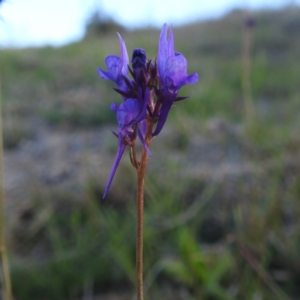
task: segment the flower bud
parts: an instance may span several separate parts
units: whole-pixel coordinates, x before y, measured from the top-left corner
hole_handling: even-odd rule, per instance
[[[133,50],[132,59],[132,66],[134,72],[137,69],[145,69],[146,63],[146,52],[141,48],[137,48]]]

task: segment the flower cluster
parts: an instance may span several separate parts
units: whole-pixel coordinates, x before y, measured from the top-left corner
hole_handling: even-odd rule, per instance
[[[198,82],[198,74],[187,75],[187,60],[182,54],[174,51],[174,39],[171,27],[168,38],[168,31],[167,24],[164,24],[160,35],[157,58],[153,61],[147,59],[146,53],[143,49],[139,48],[134,49],[131,60],[131,69],[129,65],[129,59],[125,43],[119,33],[120,48],[121,56],[109,55],[105,61],[107,72],[99,68],[98,73],[103,79],[113,81],[116,85],[115,91],[122,95],[123,101],[119,106],[115,103],[111,104],[111,109],[116,112],[116,116],[118,123],[118,133],[114,133],[118,139],[118,150],[112,170],[104,193],[103,198],[106,196],[115,174],[117,168],[126,147],[129,146],[131,151],[131,160],[135,168],[139,169],[139,164],[136,159],[135,154],[135,141],[138,136],[145,150],[150,156],[149,144],[152,138],[160,133],[166,121],[169,112],[174,102],[185,99],[187,97],[178,97],[179,88],[187,84],[192,84]]]

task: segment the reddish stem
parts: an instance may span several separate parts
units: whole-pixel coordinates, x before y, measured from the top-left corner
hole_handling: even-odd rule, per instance
[[[137,172],[137,183],[138,187],[137,194],[137,232],[136,257],[137,279],[137,300],[144,300],[143,293],[143,231],[144,209],[144,196],[145,176],[147,165],[148,158],[148,154],[144,147],[143,147],[141,160]],[[145,137],[145,141],[148,148],[150,148],[150,145],[152,137],[153,124],[153,120],[149,118],[147,121],[147,129]]]

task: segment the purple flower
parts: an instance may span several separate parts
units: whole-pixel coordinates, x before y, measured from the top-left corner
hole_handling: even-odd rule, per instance
[[[167,24],[164,24],[161,32],[159,41],[157,62],[158,66],[158,71],[160,79],[160,90],[158,100],[161,104],[161,107],[158,113],[159,120],[156,128],[153,134],[154,136],[159,134],[166,121],[169,111],[175,101],[182,99],[177,97],[178,92],[181,87],[187,84],[192,84],[198,82],[198,74],[196,73],[189,75],[187,73],[187,61],[185,57],[179,52],[175,52],[174,47],[174,40],[172,28],[170,30],[169,37],[167,40],[167,30],[168,32]]]
[[[128,68],[129,60],[127,51],[125,43],[119,33],[117,33],[119,38],[120,43],[120,47],[121,57],[119,57],[115,55],[110,55],[106,57],[105,61],[108,71],[105,71],[100,68],[98,68],[98,73],[103,79],[107,80],[111,80],[116,83],[118,89],[125,91],[126,89],[126,84],[124,79],[124,75],[126,78],[128,74]]]
[[[119,124],[118,129],[118,134],[116,134],[118,137],[118,149],[114,163],[110,174],[109,179],[104,192],[103,198],[105,198],[107,194],[114,177],[116,171],[122,156],[127,145],[128,145],[135,140],[137,133],[147,153],[148,152],[150,156],[151,154],[145,142],[144,137],[142,131],[139,127],[139,123],[143,121],[146,115],[146,108],[150,95],[149,89],[146,89],[145,93],[143,93],[142,89],[139,89],[138,98],[136,99],[129,98],[118,106],[116,103],[112,103],[111,108],[114,111],[116,111],[116,118]]]

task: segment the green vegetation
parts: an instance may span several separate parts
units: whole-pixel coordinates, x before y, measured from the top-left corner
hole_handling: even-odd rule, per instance
[[[190,95],[189,99],[178,103],[161,135],[153,141],[153,156],[150,161],[146,185],[145,230],[145,284],[147,299],[181,300],[282,299],[298,299],[300,291],[300,222],[300,137],[298,131],[300,127],[300,30],[300,8],[293,7],[278,11],[255,12],[255,19],[251,81],[255,112],[255,122],[246,126],[241,79],[242,69],[241,58],[244,15],[242,11],[234,11],[220,20],[208,21],[174,29],[176,49],[185,55],[189,63],[189,73],[199,72],[200,83],[191,87],[185,87],[180,95]],[[135,175],[125,155],[106,202],[101,200],[117,141],[112,138],[100,139],[101,149],[97,158],[89,156],[89,149],[84,154],[87,162],[90,158],[98,166],[95,174],[88,168],[75,170],[82,173],[80,188],[42,183],[33,176],[30,180],[30,205],[17,216],[8,215],[13,292],[16,300],[93,299],[132,299],[135,279]],[[107,132],[116,125],[114,114],[108,109],[111,102],[120,101],[112,86],[97,76],[97,66],[104,67],[105,55],[120,53],[115,28],[122,34],[130,53],[135,46],[149,49],[148,57],[155,57],[159,31],[152,29],[129,32],[110,23],[105,27],[93,28],[91,23],[86,38],[79,42],[60,48],[2,49],[0,59],[4,106],[4,141],[7,153],[22,151],[22,142],[35,139],[42,127],[52,132],[76,133],[97,130]]]

